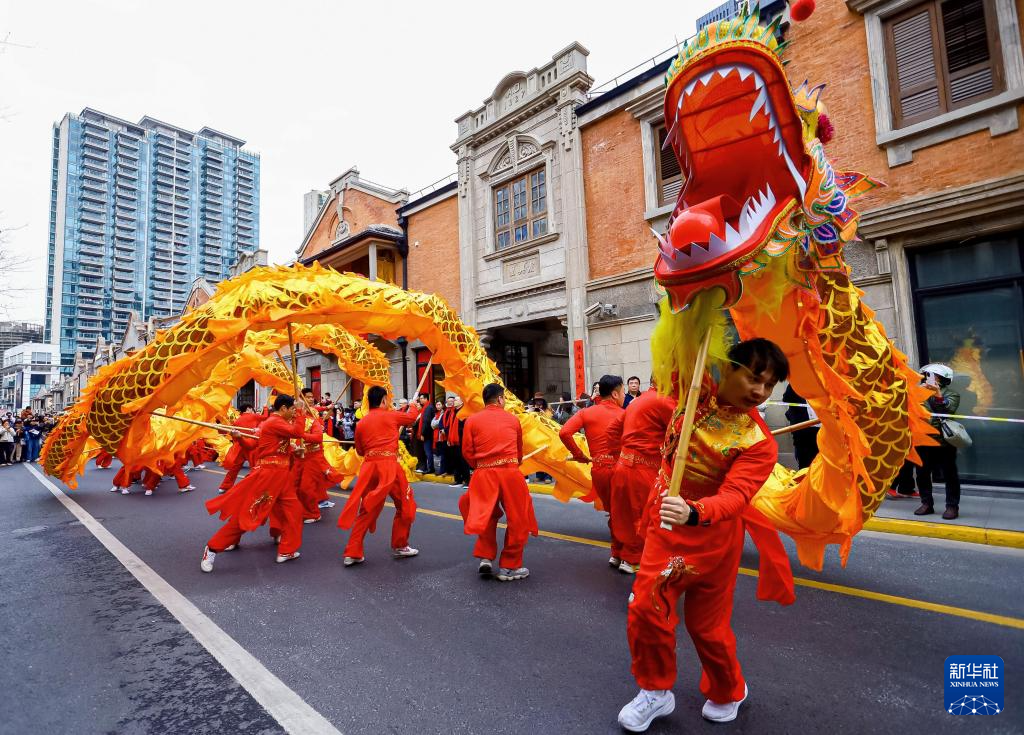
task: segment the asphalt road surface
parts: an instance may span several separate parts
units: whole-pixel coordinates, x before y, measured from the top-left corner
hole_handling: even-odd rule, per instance
[[[301,560],[275,565],[275,549],[265,528],[244,537],[241,549],[218,557],[213,575],[198,570],[202,547],[219,523],[202,506],[221,478],[212,468],[190,474],[199,490],[181,496],[169,480],[151,497],[108,493],[114,470],[89,470],[70,497],[269,672],[342,733],[618,733],[617,710],[635,694],[625,634],[625,606],[632,578],[607,568],[606,521],[586,505],[534,496],[542,537],[531,539],[526,552],[529,580],[506,584],[479,577],[457,514],[458,489],[423,483],[415,487],[420,511],[411,535],[419,557],[393,561],[388,546],[392,509],[385,509],[376,534],[368,538],[366,564],[345,569],[341,562],[345,536],[335,525],[343,497],[322,523],[306,526]],[[863,532],[856,540],[848,567],[842,570],[833,549],[821,574],[794,566],[798,578],[828,587],[798,585],[796,605],[786,608],[755,599],[756,578],[740,574],[733,621],[750,696],[734,723],[716,726],[701,720],[697,659],[681,630],[676,712],[648,732],[865,733],[1024,732],[1020,682],[1024,666],[1024,551]],[[7,553],[0,571],[0,733],[282,733],[264,693],[247,690],[25,466],[0,468],[0,531]],[[944,659],[953,654],[1000,654],[1008,680],[1004,713],[988,718],[953,717],[943,710]],[[748,547],[742,567],[756,569],[756,553]]]

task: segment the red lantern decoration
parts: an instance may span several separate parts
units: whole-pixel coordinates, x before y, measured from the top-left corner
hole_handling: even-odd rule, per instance
[[[790,7],[790,15],[793,20],[798,22],[803,21],[810,17],[814,11],[816,6],[815,0],[792,0]]]

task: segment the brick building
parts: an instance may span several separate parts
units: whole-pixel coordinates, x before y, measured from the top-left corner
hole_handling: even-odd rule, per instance
[[[658,298],[650,273],[657,250],[650,229],[663,230],[683,182],[674,156],[662,156],[664,73],[673,53],[665,53],[631,75],[595,89],[587,70],[587,49],[575,42],[535,69],[507,73],[480,105],[456,117],[456,180],[410,198],[381,188],[343,196],[354,215],[339,247],[342,176],[327,197],[302,246],[300,260],[351,257],[360,232],[391,252],[408,288],[439,293],[478,331],[509,385],[520,396],[584,391],[603,372],[646,377],[650,372],[649,343]],[[854,278],[896,344],[916,363],[951,362],[968,411],[1024,418],[1024,237],[1024,137],[1018,128],[1024,84],[1020,19],[1023,0],[849,0],[824,3],[806,23],[783,24],[791,80],[827,84],[823,98],[838,134],[827,150],[837,168],[864,171],[888,184],[860,201],[862,241],[846,249]],[[1024,474],[1007,460],[1024,441],[1019,425],[973,423],[975,447],[961,456],[961,470],[971,480],[1020,484]],[[391,345],[397,386],[413,380],[429,357],[420,345]],[[364,234],[371,222],[396,228],[394,234]],[[780,2],[763,5],[762,14],[785,11]]]

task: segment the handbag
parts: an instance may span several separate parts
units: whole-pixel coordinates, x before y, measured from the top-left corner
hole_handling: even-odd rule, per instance
[[[941,419],[939,426],[942,439],[952,446],[958,449],[968,449],[973,445],[973,441],[969,434],[963,425],[956,421],[948,419]]]

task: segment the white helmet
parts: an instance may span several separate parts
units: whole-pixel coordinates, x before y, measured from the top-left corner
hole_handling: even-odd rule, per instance
[[[952,369],[945,364],[937,363],[930,363],[930,364],[923,366],[920,371],[922,374],[931,373],[948,381],[952,381],[954,374]]]

